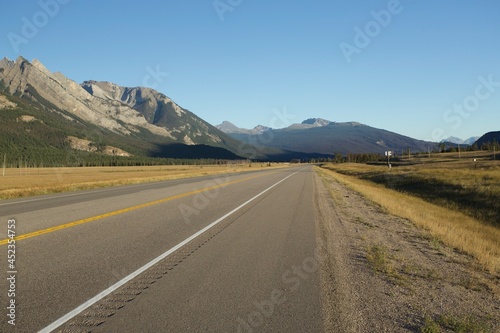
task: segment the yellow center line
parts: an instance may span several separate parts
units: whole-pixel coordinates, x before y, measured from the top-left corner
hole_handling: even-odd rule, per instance
[[[225,183],[176,195],[161,199],[138,205],[129,207],[99,215],[75,221],[53,227],[32,232],[14,237],[15,242],[22,240],[39,236],[61,230],[76,226],[114,216],[159,204],[193,195],[204,192],[253,179],[278,172],[274,171],[272,172],[267,172],[263,174],[232,181]],[[10,239],[6,239],[0,240],[0,246],[7,244]]]

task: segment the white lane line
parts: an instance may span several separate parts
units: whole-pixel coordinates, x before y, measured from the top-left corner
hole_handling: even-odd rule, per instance
[[[166,258],[174,252],[196,238],[215,226],[231,215],[250,203],[265,193],[299,172],[305,168],[303,168],[289,175],[250,199],[202,229],[178,244],[140,268],[108,288],[87,301],[38,332],[39,333],[47,333],[51,332],[102,299],[115,291],[162,260]]]

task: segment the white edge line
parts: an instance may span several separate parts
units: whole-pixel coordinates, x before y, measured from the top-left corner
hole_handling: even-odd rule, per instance
[[[38,332],[39,333],[47,333],[51,332],[102,299],[107,296],[156,264],[167,257],[180,248],[207,231],[231,215],[259,197],[273,188],[304,169],[304,167],[298,171],[289,175],[255,196],[218,219],[186,239],[151,261],[108,288],[87,301]]]

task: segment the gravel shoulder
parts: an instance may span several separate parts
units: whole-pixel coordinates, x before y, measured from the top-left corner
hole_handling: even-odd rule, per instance
[[[409,221],[386,213],[382,208],[372,203],[327,175],[315,173],[315,192],[318,253],[321,263],[321,279],[323,291],[323,307],[326,332],[500,332],[500,277],[484,272],[472,257],[445,246],[422,229],[418,228]]]

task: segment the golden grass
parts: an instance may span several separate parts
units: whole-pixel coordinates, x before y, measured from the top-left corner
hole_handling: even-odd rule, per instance
[[[155,166],[133,167],[94,167],[72,168],[48,168],[6,169],[5,176],[0,173],[0,199],[7,199],[37,195],[106,187],[120,185],[188,178],[211,175],[249,171],[268,168],[267,164],[253,163],[251,168],[248,164],[231,165],[187,166]],[[288,166],[285,164],[273,164],[272,168]]]
[[[357,164],[332,164],[327,167],[340,173],[383,184],[387,187],[413,195],[435,204],[451,209],[460,211],[471,217],[493,225],[500,226],[500,176],[500,161],[480,161],[476,163],[470,160],[448,160],[444,162],[438,162],[399,166],[389,170],[386,166]]]
[[[469,151],[453,152],[435,153],[431,153],[430,159],[428,154],[422,153],[415,155],[411,155],[411,158],[409,160],[417,160],[420,162],[431,162],[440,161],[459,160],[464,160],[477,158],[479,160],[491,160],[493,155],[493,151]],[[408,160],[408,157],[404,152],[400,156],[404,159]],[[497,154],[497,160],[500,155]]]
[[[389,213],[409,220],[418,226],[423,227],[445,244],[471,255],[487,270],[495,274],[500,273],[500,229],[483,223],[462,213],[438,206],[416,197],[393,190],[366,180],[329,170],[322,169],[323,173],[346,185],[371,201],[376,203]],[[351,167],[353,170],[366,167],[357,165],[347,166],[342,167]]]
[[[476,191],[491,193],[500,197],[500,163],[486,162],[478,162],[478,168],[474,168],[474,163],[468,162],[455,161],[446,163],[419,164],[410,166],[402,166],[388,171],[387,167],[359,164],[340,164],[334,167],[337,171],[354,174],[358,174],[370,172],[378,174],[385,174],[390,173],[401,176],[410,175],[414,178],[418,178],[424,181],[428,181],[433,180],[452,185],[458,185],[468,188],[472,188]]]

